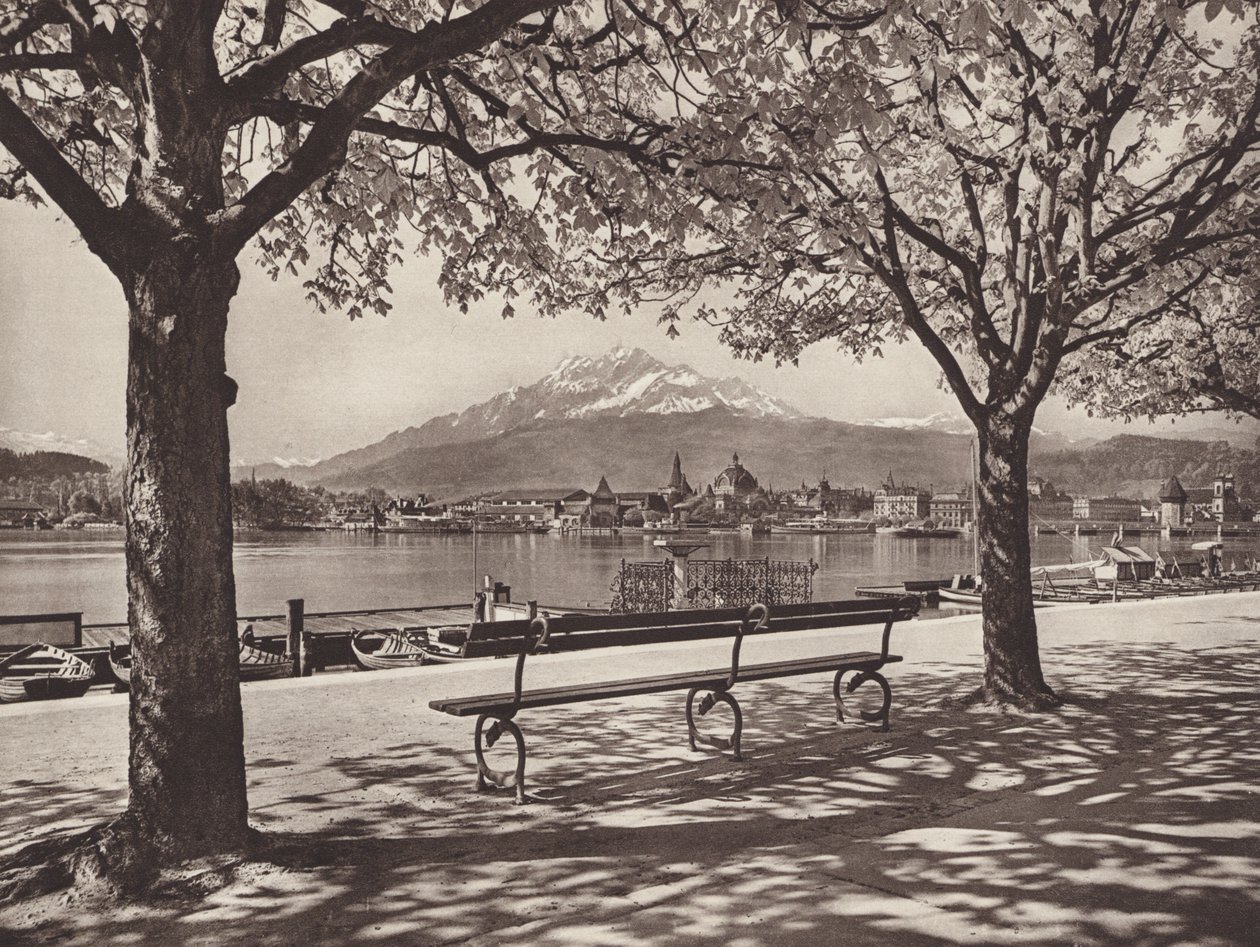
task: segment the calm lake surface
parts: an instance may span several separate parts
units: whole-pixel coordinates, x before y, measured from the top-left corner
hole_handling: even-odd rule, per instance
[[[487,574],[512,586],[513,600],[534,599],[546,605],[605,605],[611,598],[610,586],[622,560],[659,560],[666,557],[646,536],[625,537],[495,534],[473,536],[329,532],[237,533],[235,567],[239,615],[280,614],[288,598],[304,598],[307,612],[469,602],[478,576]],[[86,623],[121,622],[127,618],[122,532],[49,531],[41,532],[1,531],[0,536],[0,613],[82,612]],[[936,578],[972,570],[972,538],[919,540],[882,535],[770,536],[754,538],[728,534],[701,537],[710,544],[696,558],[762,558],[816,561],[814,599],[852,598],[855,586],[890,584],[911,578]],[[1111,537],[1032,536],[1033,562],[1046,564],[1086,560]],[[1226,541],[1225,562],[1254,553],[1255,539]],[[1128,539],[1153,553],[1163,545],[1154,534]],[[1188,549],[1188,539],[1171,544],[1178,552]]]

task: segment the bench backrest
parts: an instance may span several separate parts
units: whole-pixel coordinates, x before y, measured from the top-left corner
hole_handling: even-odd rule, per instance
[[[606,647],[733,638],[749,615],[747,607],[610,615],[564,615],[547,618],[547,652],[564,652]],[[862,599],[773,606],[766,627],[746,628],[745,633],[764,633],[883,624],[888,629],[892,623],[916,616],[920,603],[914,596],[894,599]],[[518,654],[538,637],[540,630],[530,620],[472,623],[463,650],[464,657],[506,656]]]

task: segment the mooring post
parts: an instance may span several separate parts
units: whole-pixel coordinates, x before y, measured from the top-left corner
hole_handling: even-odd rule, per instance
[[[528,620],[532,620],[537,617],[538,611],[538,605],[536,600],[527,600],[526,605],[526,616]]]
[[[288,652],[292,662],[292,677],[308,676],[309,672],[307,664],[306,645],[304,630],[304,600],[300,598],[287,600],[287,624],[288,628],[287,643]]]

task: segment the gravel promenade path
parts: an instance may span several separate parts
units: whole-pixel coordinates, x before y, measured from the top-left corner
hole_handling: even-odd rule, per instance
[[[890,944],[1256,944],[1260,928],[1260,593],[1041,610],[1038,615],[1046,677],[1071,701],[1057,713],[1030,715],[959,709],[954,702],[980,682],[979,618],[913,623],[895,630],[892,732],[835,723],[828,676],[736,686],[746,719],[744,763],[687,748],[680,693],[521,713],[528,748],[530,804],[516,808],[505,793],[472,793],[471,723],[431,712],[429,699],[509,685],[511,662],[372,673],[329,673],[305,680],[246,684],[244,694],[252,818],[277,844],[258,860],[204,865],[172,886],[168,899],[141,906],[62,896],[0,907],[0,943],[117,944]],[[0,707],[0,860],[36,838],[86,827],[117,814],[126,803],[126,701],[124,695],[92,694],[76,701]],[[527,685],[720,665],[726,649],[691,645],[539,658],[527,670]],[[744,661],[877,645],[878,629],[780,636],[746,643]]]

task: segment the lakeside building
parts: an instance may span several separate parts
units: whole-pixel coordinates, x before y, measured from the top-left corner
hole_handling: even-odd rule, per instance
[[[618,525],[618,497],[611,489],[605,476],[601,476],[599,483],[594,493],[590,495],[587,522],[589,526],[597,528],[610,528]]]
[[[1073,500],[1073,519],[1090,520],[1112,522],[1141,522],[1142,505],[1137,499],[1113,497],[1078,497]]]
[[[15,498],[0,498],[0,527],[9,528],[43,528],[48,526],[47,513],[43,507],[36,503]]]
[[[1250,519],[1250,515],[1244,517],[1242,506],[1236,493],[1234,474],[1219,474],[1214,481],[1211,509],[1212,516],[1218,523],[1233,522]]]
[[[1066,493],[1053,496],[1030,497],[1029,504],[1029,517],[1047,521],[1074,519],[1074,498]]]
[[[1198,522],[1234,523],[1253,521],[1254,511],[1237,496],[1234,474],[1222,473],[1215,476],[1212,487],[1189,487],[1182,490],[1185,495],[1179,522],[1185,523]],[[1170,513],[1177,514],[1175,498],[1170,505]]]
[[[626,522],[626,517],[630,516],[634,525],[644,522],[672,519],[676,522],[682,514],[700,498],[683,472],[680,454],[675,450],[668,480],[661,486],[648,490],[620,491],[616,493],[617,508],[616,515],[616,526]]]
[[[738,452],[732,454],[732,462],[715,477],[712,486],[715,499],[715,508],[721,512],[736,510],[748,506],[751,498],[760,492],[765,499],[765,493],[761,489],[755,476],[740,463]],[[770,505],[767,498],[765,506],[768,510]]]
[[[1036,476],[1028,482],[1030,518],[1038,519],[1046,521],[1069,520],[1074,518],[1074,500],[1072,496],[1057,489],[1052,482]]]
[[[915,486],[897,485],[890,470],[886,482],[875,492],[873,502],[873,513],[876,518],[921,520],[929,516],[931,495]]]
[[[856,517],[873,509],[873,494],[863,487],[849,488],[833,488],[824,472],[823,476],[813,488],[802,481],[800,487],[777,493],[771,491],[770,498],[774,507],[781,512]]]
[[[529,488],[504,491],[488,498],[489,503],[499,507],[541,508],[549,512],[547,522],[564,517],[581,516],[586,513],[592,494],[584,489],[569,487],[563,488]]]
[[[1161,484],[1158,497],[1159,501],[1159,522],[1165,525],[1179,527],[1186,524],[1186,514],[1188,495],[1175,474]]]
[[[682,470],[681,459],[677,449],[673,459],[670,477],[667,483],[658,489],[655,493],[664,501],[668,512],[681,502],[695,495],[695,491],[691,486]]]
[[[929,502],[929,516],[937,527],[967,529],[974,521],[974,504],[971,495],[959,492],[937,494],[932,496]]]
[[[550,525],[555,518],[553,506],[547,505],[515,503],[511,504],[499,504],[492,501],[479,505],[477,513],[478,519],[484,521],[489,520],[507,523],[537,525]]]
[[[666,496],[658,491],[632,491],[617,493],[618,507],[618,522],[624,522],[626,516],[636,512],[643,514],[654,514],[649,519],[668,519],[673,509],[680,504],[675,503],[671,506]]]

